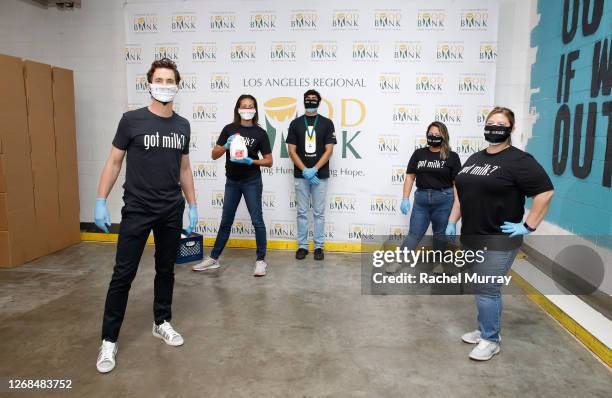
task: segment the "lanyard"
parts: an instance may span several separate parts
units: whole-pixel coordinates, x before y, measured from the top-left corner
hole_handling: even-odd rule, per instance
[[[315,119],[312,127],[312,133],[310,133],[309,128],[307,121],[307,117],[305,115],[304,118],[304,122],[306,129],[306,133],[309,139],[313,139],[312,138],[315,133],[316,126],[318,119],[318,115],[319,117],[318,113],[315,117]]]

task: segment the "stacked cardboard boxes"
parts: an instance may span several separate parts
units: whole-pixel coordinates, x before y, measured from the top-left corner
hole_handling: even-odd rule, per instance
[[[76,132],[74,120],[74,90],[71,71],[8,56],[0,55],[0,118],[0,267],[16,266],[79,242],[79,218],[78,177],[76,157]]]

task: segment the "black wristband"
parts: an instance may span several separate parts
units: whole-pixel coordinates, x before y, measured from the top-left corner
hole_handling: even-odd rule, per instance
[[[535,228],[531,228],[525,221],[524,224],[523,224],[525,228],[531,232],[537,231],[536,230]]]

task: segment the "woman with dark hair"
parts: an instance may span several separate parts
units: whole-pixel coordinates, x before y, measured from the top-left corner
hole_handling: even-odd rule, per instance
[[[401,245],[409,250],[415,249],[430,225],[432,225],[434,250],[444,251],[446,246],[446,239],[444,235],[449,215],[455,199],[453,186],[455,177],[461,168],[460,160],[458,154],[450,149],[448,129],[442,122],[434,121],[426,129],[427,147],[416,149],[410,159],[407,167],[403,190],[403,197],[400,207],[402,214],[407,215],[410,208],[410,202],[409,197],[415,182],[417,187],[414,197],[414,206],[411,214],[409,232]],[[398,272],[400,263],[390,263],[385,270],[389,273]],[[434,272],[441,272],[437,266]]]
[[[470,272],[482,277],[492,277],[496,280],[507,275],[521,245],[523,236],[535,231],[547,212],[553,195],[553,186],[549,177],[539,163],[529,154],[511,145],[511,135],[515,126],[515,115],[509,108],[495,107],[487,116],[484,129],[484,138],[489,143],[488,147],[470,156],[456,178],[456,190],[458,198],[453,207],[446,231],[446,235],[456,235],[456,222],[462,218],[461,243],[464,250],[482,250],[485,255],[477,261],[473,261]],[[475,360],[489,360],[500,351],[500,336],[502,301],[501,296],[501,282],[476,284],[474,289],[478,318],[478,328],[461,336],[464,342],[476,345],[468,356]],[[533,197],[531,211],[523,222],[525,197]]]
[[[257,256],[254,269],[253,276],[265,276],[267,265],[265,261],[267,240],[262,211],[262,194],[263,186],[260,167],[271,167],[273,163],[270,143],[266,131],[258,125],[258,112],[257,101],[253,96],[244,94],[239,97],[234,108],[234,121],[224,127],[212,151],[212,159],[215,160],[226,154],[226,180],[222,216],[214,246],[209,257],[192,268],[195,272],[219,268],[220,264],[218,260],[229,238],[236,211],[243,195],[255,230]],[[244,139],[247,150],[247,156],[239,159],[230,156],[230,144],[239,135]],[[258,153],[262,155],[260,160]]]

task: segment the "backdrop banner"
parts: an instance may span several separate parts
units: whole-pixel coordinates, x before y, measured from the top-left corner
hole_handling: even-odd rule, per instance
[[[177,62],[182,79],[174,110],[191,122],[191,153],[200,217],[197,230],[207,238],[215,238],[220,220],[225,184],[224,158],[212,162],[210,153],[223,126],[231,122],[237,97],[246,92],[258,99],[260,124],[268,133],[273,150],[274,166],[270,169],[263,168],[263,208],[270,247],[294,247],[296,236],[296,208],[293,178],[293,166],[284,143],[290,121],[303,113],[303,93],[312,87],[324,97],[319,112],[334,121],[338,143],[331,158],[326,211],[326,238],[330,250],[353,250],[367,237],[388,234],[396,237],[407,233],[409,217],[399,212],[406,165],[414,149],[426,145],[425,129],[432,120],[442,121],[449,127],[452,147],[463,160],[483,147],[483,120],[493,105],[497,48],[497,3],[485,0],[465,1],[420,1],[355,1],[325,0],[311,0],[302,7],[287,1],[196,1],[127,4],[125,8],[127,80],[129,110],[145,106],[150,102],[145,73],[153,60],[167,57]],[[246,207],[242,201],[232,231],[232,238],[254,240],[254,231]]]

